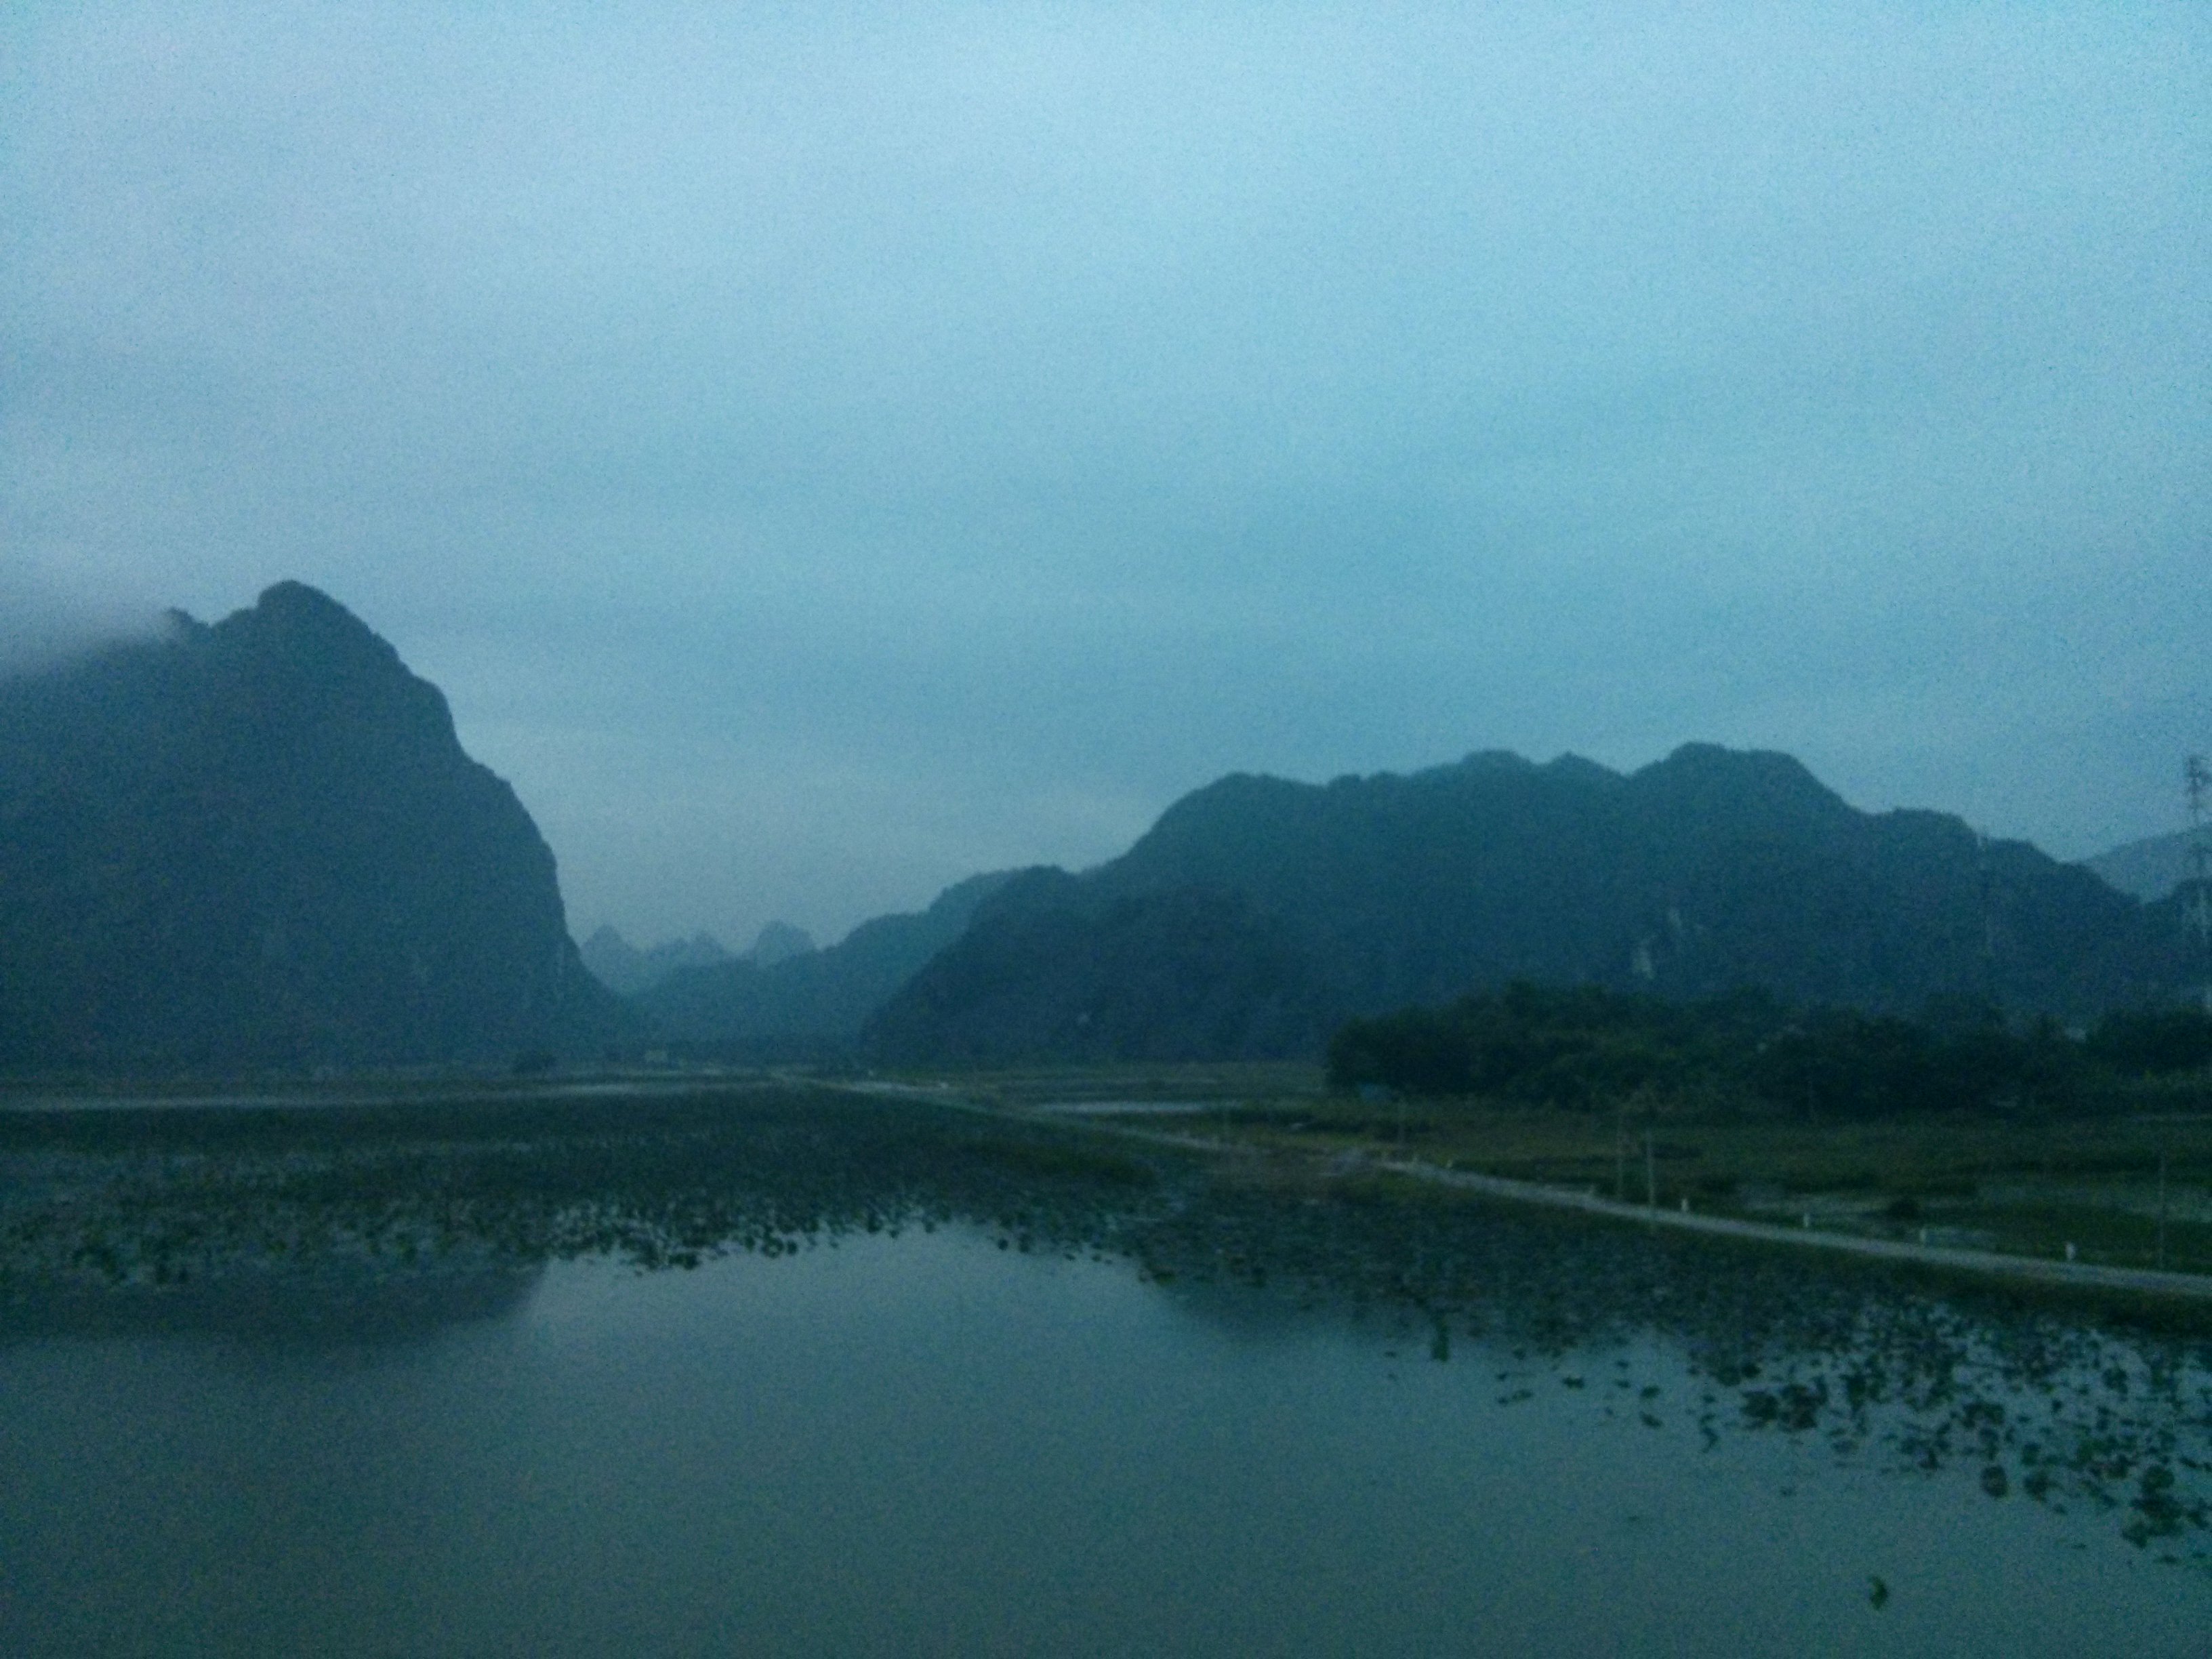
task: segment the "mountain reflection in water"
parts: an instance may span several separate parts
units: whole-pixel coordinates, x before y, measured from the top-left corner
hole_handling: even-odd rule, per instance
[[[1322,1326],[1356,1330],[1391,1379],[1423,1366],[1481,1367],[1480,1394],[1498,1410],[1577,1401],[1595,1418],[1706,1449],[1766,1439],[1815,1449],[1829,1468],[1926,1478],[1975,1502],[2027,1499],[2153,1570],[2212,1583],[2212,1342],[2203,1329],[1985,1288],[1966,1292],[1897,1272],[1491,1205],[1447,1193],[1332,1179],[1309,1164],[1253,1158],[1215,1164],[1167,1150],[1135,1152],[1080,1129],[815,1091],[756,1089],[669,1099],[224,1112],[0,1115],[0,1358],[61,1340],[195,1334],[245,1344],[404,1343],[522,1316],[550,1264],[574,1260],[675,1274],[739,1253],[765,1258],[943,1231],[1008,1254],[1137,1276],[1228,1342],[1268,1345]]]

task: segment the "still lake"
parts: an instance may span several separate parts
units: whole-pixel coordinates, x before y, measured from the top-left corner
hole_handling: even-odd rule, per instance
[[[2111,1331],[2080,1312],[1954,1303],[1938,1289],[1452,1203],[1401,1217],[1390,1201],[1180,1164],[1087,1168],[1079,1137],[921,1125],[873,1105],[825,1127],[815,1106],[724,1104],[731,1131],[658,1126],[682,1154],[586,1194],[574,1126],[410,1142],[394,1118],[334,1149],[303,1115],[278,1139],[201,1152],[173,1126],[77,1145],[54,1127],[8,1146],[15,1264],[0,1322],[0,1653],[44,1654],[1939,1653],[2212,1653],[2212,1566],[2194,1504],[2212,1437],[2212,1373],[2199,1339]],[[62,1282],[51,1247],[71,1226],[128,1257],[99,1285]]]

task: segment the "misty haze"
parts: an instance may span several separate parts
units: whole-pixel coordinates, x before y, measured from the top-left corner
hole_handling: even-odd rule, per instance
[[[0,17],[0,1650],[10,1654],[2203,1654],[2212,1624],[2212,23],[2183,6],[1966,9],[981,9],[188,8],[161,1]]]

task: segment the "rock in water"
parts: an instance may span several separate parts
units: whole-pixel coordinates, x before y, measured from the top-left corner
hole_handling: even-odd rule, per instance
[[[584,972],[567,931],[552,854],[508,785],[462,751],[444,697],[346,609],[311,587],[287,581],[213,627],[173,611],[159,636],[114,644],[36,675],[0,682],[0,1064],[14,1069],[232,1070],[494,1060],[598,1044],[619,1027],[619,1008]]]

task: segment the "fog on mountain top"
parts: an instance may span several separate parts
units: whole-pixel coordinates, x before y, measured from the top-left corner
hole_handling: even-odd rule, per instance
[[[2212,799],[2204,636],[2212,612],[2212,8],[1844,5],[667,6],[21,3],[0,8],[0,1654],[301,1653],[2198,1651],[2212,1616]]]
[[[1796,753],[1857,806],[1930,805],[2072,858],[2174,826],[2177,758],[2204,741],[2208,235],[2207,19],[2195,9],[1533,12],[1297,7],[1264,15],[891,9],[633,15],[375,7],[289,17],[214,7],[10,8],[0,22],[0,201],[9,305],[0,310],[0,630],[25,637],[17,580],[76,612],[223,616],[293,575],[350,605],[449,695],[469,750],[514,783],[556,852],[579,930],[744,941],[778,918],[829,939],[979,870],[1109,859],[1182,793],[1236,769],[1309,779],[1420,768],[1487,746],[1641,767],[1692,738]]]

